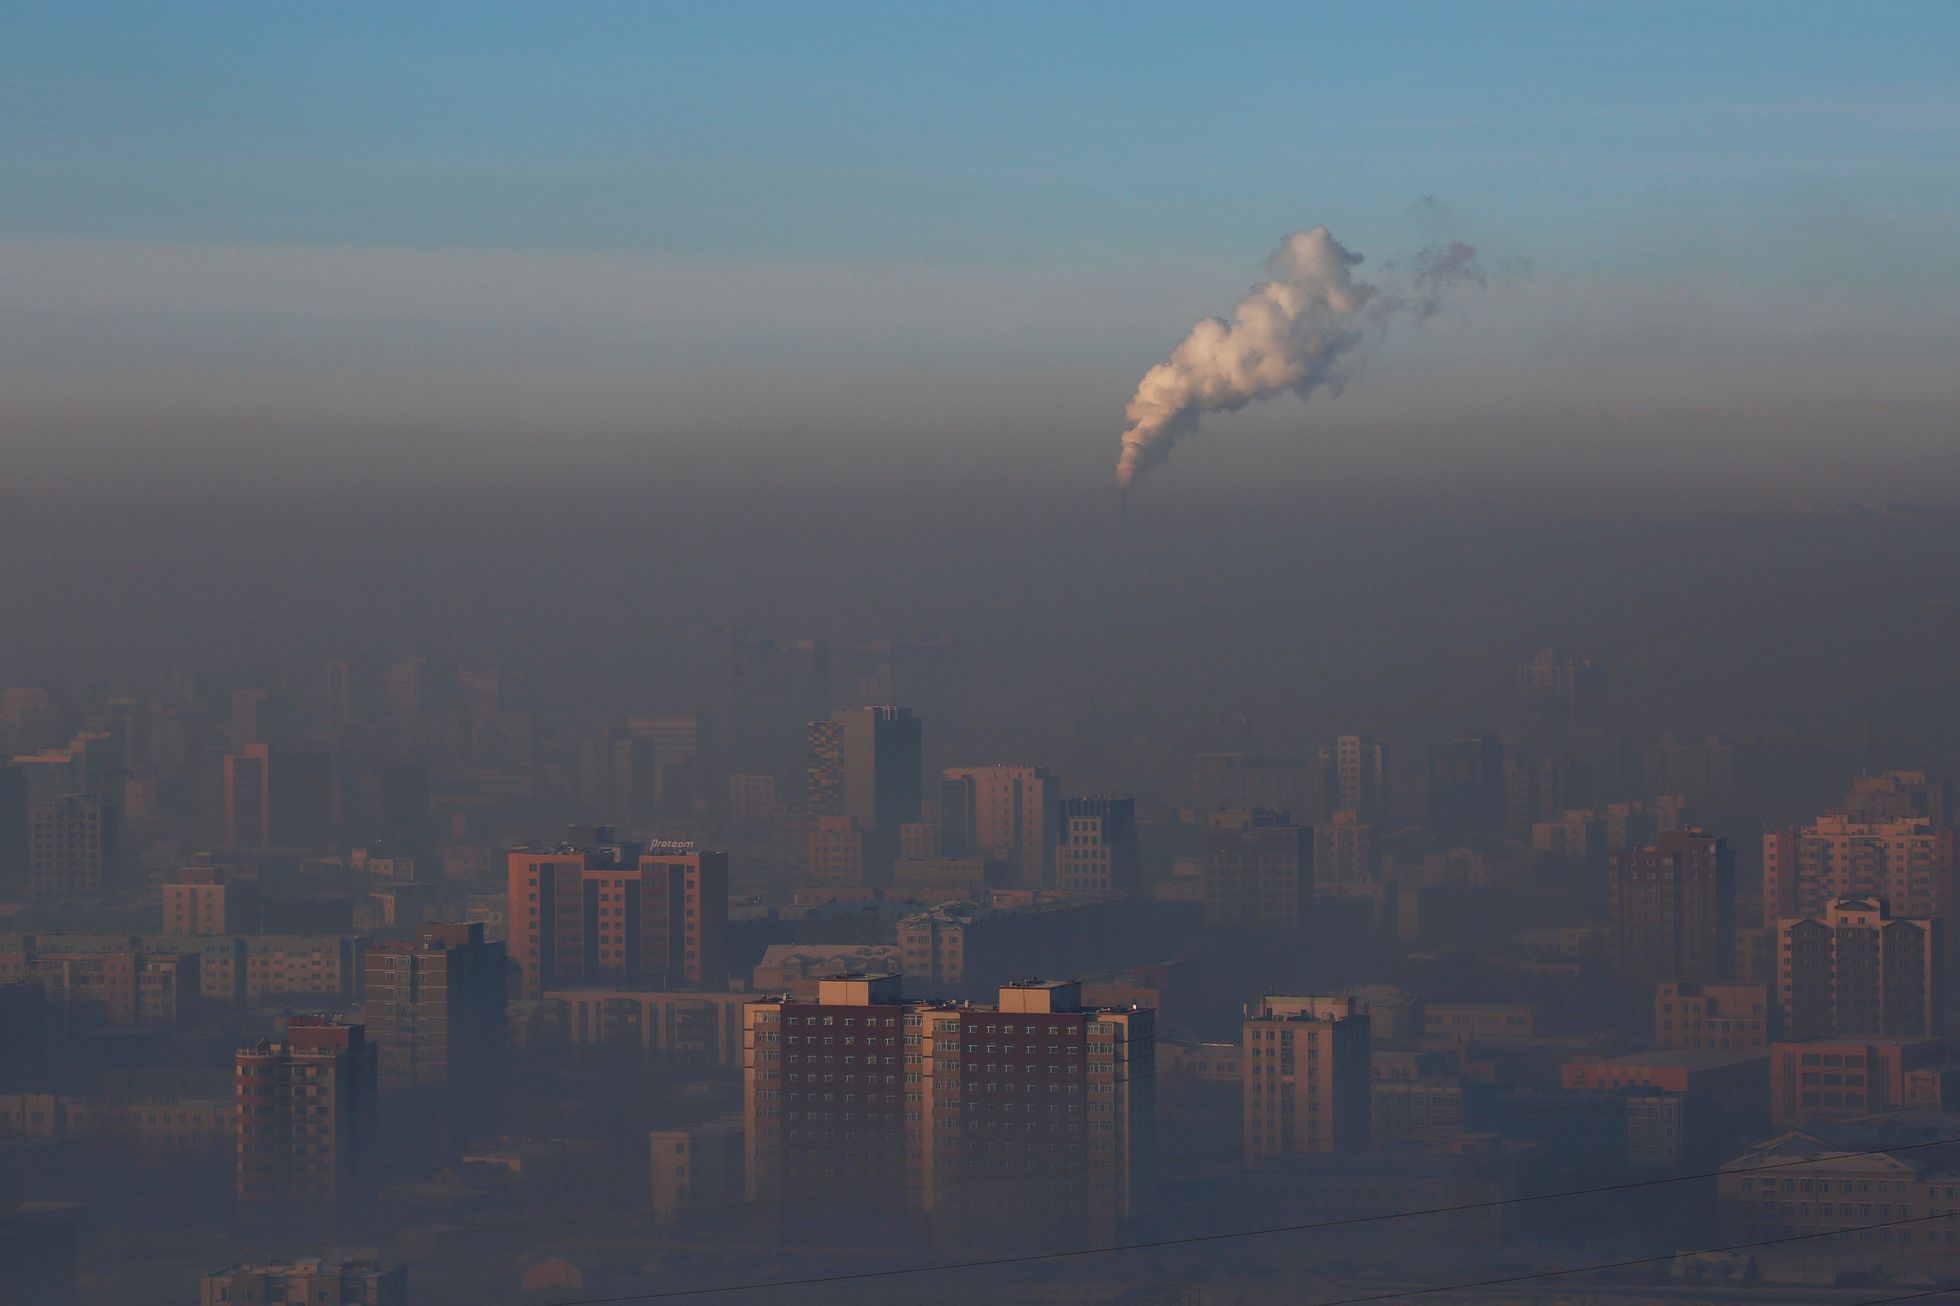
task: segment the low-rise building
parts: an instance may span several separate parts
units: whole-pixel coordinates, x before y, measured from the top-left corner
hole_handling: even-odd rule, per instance
[[[218,1270],[202,1278],[201,1306],[239,1306],[251,1303],[289,1303],[308,1306],[408,1306],[407,1266],[383,1261],[375,1252],[349,1256],[315,1257],[241,1263]]]
[[[1669,981],[1657,986],[1654,1011],[1655,1045],[1664,1049],[1744,1051],[1766,1048],[1777,1034],[1777,1010],[1768,984],[1703,984]]]
[[[1861,1265],[1893,1252],[1950,1255],[1960,1252],[1960,1220],[1927,1220],[1923,1217],[1960,1211],[1960,1145],[1926,1146],[1927,1141],[1960,1137],[1960,1116],[1928,1112],[1900,1112],[1865,1120],[1809,1124],[1760,1141],[1722,1167],[1717,1183],[1718,1222],[1722,1241],[1755,1243],[1775,1239],[1801,1239],[1806,1256],[1856,1258]]]
[[[1822,1038],[1774,1043],[1770,1050],[1771,1122],[1777,1126],[1792,1126],[1813,1121],[1855,1119],[1903,1107],[1906,1100],[1906,1078],[1910,1071],[1942,1063],[1947,1055],[1940,1040],[1902,1037],[1873,1037],[1851,1040]]]

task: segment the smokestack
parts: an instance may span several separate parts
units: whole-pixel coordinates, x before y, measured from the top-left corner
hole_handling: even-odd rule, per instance
[[[1436,313],[1448,288],[1461,281],[1483,282],[1474,248],[1459,241],[1423,250],[1415,259],[1408,290],[1399,293],[1366,282],[1353,274],[1362,258],[1341,245],[1324,226],[1291,233],[1265,266],[1270,278],[1240,299],[1229,318],[1207,317],[1195,325],[1162,362],[1146,372],[1127,407],[1116,481],[1126,490],[1138,474],[1164,462],[1177,441],[1196,434],[1202,414],[1231,411],[1290,390],[1304,399],[1322,387],[1337,393],[1346,378],[1342,361],[1366,340],[1371,327],[1380,332],[1398,314],[1424,320]]]

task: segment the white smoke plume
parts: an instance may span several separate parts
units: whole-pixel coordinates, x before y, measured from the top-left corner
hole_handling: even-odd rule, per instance
[[[1252,402],[1291,390],[1304,399],[1323,386],[1336,394],[1345,379],[1343,360],[1396,316],[1412,315],[1418,322],[1434,315],[1450,287],[1465,282],[1483,283],[1474,248],[1457,241],[1425,249],[1416,257],[1407,290],[1382,289],[1355,276],[1361,257],[1342,246],[1324,226],[1291,233],[1265,266],[1271,279],[1254,288],[1233,308],[1230,320],[1211,316],[1198,322],[1162,362],[1146,372],[1128,405],[1116,480],[1126,489],[1138,474],[1165,461],[1176,442],[1195,434],[1203,414],[1235,411]]]

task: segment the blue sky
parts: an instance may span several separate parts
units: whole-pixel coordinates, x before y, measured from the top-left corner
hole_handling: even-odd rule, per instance
[[[1896,332],[1907,355],[1948,351],[1960,199],[1960,6],[1944,4],[891,5],[49,5],[13,6],[0,53],[0,377],[29,385],[1,432],[50,446],[46,415],[114,441],[120,414],[208,402],[240,386],[303,434],[311,398],[276,379],[292,373],[381,374],[414,402],[330,419],[412,425],[431,417],[455,377],[529,366],[548,376],[669,370],[680,379],[676,410],[762,433],[798,419],[796,387],[906,365],[1082,376],[1081,420],[1120,415],[1125,373],[1141,373],[1199,312],[1225,310],[1285,231],[1321,222],[1376,261],[1404,256],[1446,225],[1530,276],[1515,302],[1480,296],[1471,327],[1433,331],[1409,356],[1511,372],[1575,331],[1659,340],[1683,311],[1723,327],[1749,361],[1823,347],[1791,323],[1848,324],[1867,343]],[[768,372],[731,414],[724,395],[689,400],[686,375],[715,365]],[[609,306],[604,284],[642,279],[651,303]],[[1445,218],[1422,217],[1424,195],[1441,197]]]

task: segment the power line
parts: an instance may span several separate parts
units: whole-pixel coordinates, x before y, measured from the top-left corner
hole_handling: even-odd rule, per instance
[[[687,1215],[710,1215],[909,1194],[997,1184],[1056,1181],[1094,1173],[1102,1167],[1085,1164],[1041,1173],[982,1176],[935,1184],[907,1184],[785,1198],[764,1202],[739,1201],[692,1209]],[[1578,1103],[1558,1103],[1536,1108],[1391,1130],[1361,1130],[1329,1136],[1330,1143],[1429,1133],[1503,1121],[1601,1109],[1610,1104],[1597,1100]],[[425,1238],[469,1237],[651,1219],[654,1213],[641,1209],[628,1212],[614,1212],[432,1231]],[[215,1248],[205,1253],[136,1254],[76,1261],[78,1266],[186,1261],[194,1254],[210,1257],[227,1255],[227,1249]],[[1131,1168],[1245,1154],[1243,1143],[1229,1148],[1143,1158],[1131,1162]],[[1766,1076],[1751,1075],[1746,1078],[1709,1085],[1698,1091],[1713,1091],[1768,1083]],[[231,1252],[265,1254],[265,1243],[232,1244]],[[284,1243],[288,1249],[324,1245],[318,1240]],[[1257,1171],[1244,1171],[1230,1178],[1257,1178]],[[345,1236],[329,1241],[344,1242],[360,1236]]]
[[[811,1286],[1064,1259],[1069,1257],[1173,1247],[1259,1234],[1311,1229],[1397,1217],[1385,1216],[1283,1228],[1146,1241],[1107,1248],[989,1258],[931,1266],[890,1269],[614,1296],[558,1299],[547,1306],[609,1306],[740,1292]],[[1958,1218],[1960,1213],[1943,1213],[1735,1244],[1509,1276],[1306,1303],[1302,1306],[1352,1306],[1478,1288],[1658,1263],[1682,1256],[1720,1254]],[[1526,1199],[1509,1199],[1484,1205],[1501,1205]],[[1886,1302],[1910,1299],[1902,1297],[1881,1299]],[[1857,1306],[1880,1306],[1876,1303],[1861,1303]]]

